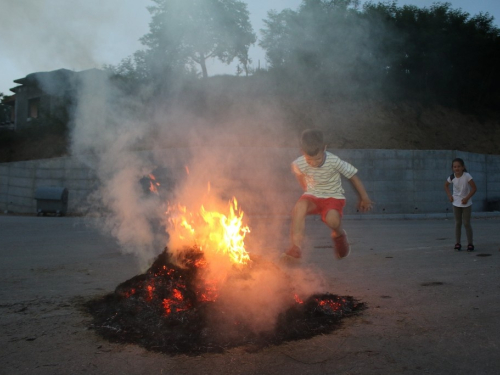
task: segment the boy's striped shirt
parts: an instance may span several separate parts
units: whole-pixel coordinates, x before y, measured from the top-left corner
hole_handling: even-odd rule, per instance
[[[306,161],[304,155],[292,162],[292,171],[297,175],[304,175],[307,185],[307,191],[303,194],[309,194],[321,198],[330,198],[345,199],[344,195],[344,191],[341,184],[341,174],[349,179],[355,175],[358,170],[350,164],[342,160],[337,156],[327,151],[326,150],[324,163],[319,167],[311,167]]]

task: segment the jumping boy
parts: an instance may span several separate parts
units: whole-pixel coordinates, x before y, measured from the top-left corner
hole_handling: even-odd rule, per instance
[[[331,234],[335,254],[338,259],[346,258],[350,252],[350,247],[345,230],[342,227],[341,221],[345,204],[344,191],[341,184],[341,174],[350,180],[359,195],[358,209],[362,212],[369,211],[372,207],[373,203],[370,199],[361,181],[356,175],[358,169],[326,150],[322,131],[310,129],[304,131],[301,136],[300,144],[302,155],[292,163],[292,170],[299,182],[304,192],[295,205],[292,213],[291,236],[292,247],[281,256],[298,259],[302,256],[301,247],[304,235],[306,215],[321,215],[322,221],[332,230]]]

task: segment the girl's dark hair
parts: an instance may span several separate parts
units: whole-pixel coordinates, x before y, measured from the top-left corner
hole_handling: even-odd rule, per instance
[[[453,163],[456,162],[460,163],[463,168],[464,166],[464,172],[468,172],[467,171],[465,167],[465,164],[463,160],[464,159],[459,158],[455,158],[452,162],[452,166],[453,168]]]

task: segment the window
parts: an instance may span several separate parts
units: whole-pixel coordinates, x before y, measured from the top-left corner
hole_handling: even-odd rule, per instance
[[[38,118],[39,116],[39,111],[40,99],[39,97],[37,98],[33,98],[28,100],[28,118]]]

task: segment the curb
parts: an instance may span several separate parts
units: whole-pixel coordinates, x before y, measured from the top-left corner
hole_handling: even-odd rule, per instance
[[[439,219],[454,219],[454,215],[451,213],[431,213],[427,214],[362,214],[344,215],[342,219],[346,220],[411,220]],[[500,217],[500,211],[495,211],[493,212],[472,212],[472,218],[495,218]]]

